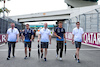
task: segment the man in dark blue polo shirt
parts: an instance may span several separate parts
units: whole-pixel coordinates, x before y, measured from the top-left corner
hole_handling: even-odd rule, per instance
[[[29,56],[30,58],[31,48],[31,44],[33,37],[34,33],[33,32],[29,27],[29,24],[26,24],[26,28],[23,33],[24,37],[23,35],[23,40],[25,38],[24,42],[25,48],[25,58],[23,59],[27,59],[27,44],[29,48]]]
[[[64,40],[66,43],[65,34],[65,30],[62,26],[62,21],[59,21],[58,26],[55,30],[54,34],[57,38],[56,41],[57,39],[57,43],[56,50],[57,54],[56,58],[58,58],[58,54],[60,48],[61,49],[60,52],[60,60],[62,60],[63,47]]]

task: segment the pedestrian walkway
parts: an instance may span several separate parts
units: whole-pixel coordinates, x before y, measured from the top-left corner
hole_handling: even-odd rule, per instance
[[[3,46],[0,46],[0,67],[35,67],[33,66],[38,67],[100,67],[100,50],[99,48],[89,47],[91,46],[82,45],[82,47],[80,53],[80,58],[81,62],[80,64],[75,61],[73,57],[74,53],[75,53],[75,49],[74,45],[70,44],[72,43],[68,41],[67,44],[68,45],[67,48],[66,56],[63,52],[63,61],[60,61],[56,59],[56,38],[52,38],[52,42],[50,43],[52,43],[49,47],[47,56],[47,60],[45,63],[45,61],[41,59],[40,61],[38,58],[38,54],[37,47],[38,43],[37,42],[37,37],[32,44],[32,48],[31,57],[25,60],[24,57],[25,57],[24,52],[24,44],[22,42],[18,42],[16,45],[15,56],[15,58],[10,57],[12,58],[10,60],[6,60],[8,54],[7,53],[8,49],[8,45],[7,44]]]

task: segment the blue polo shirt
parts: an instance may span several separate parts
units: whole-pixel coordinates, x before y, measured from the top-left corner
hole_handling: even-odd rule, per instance
[[[25,35],[25,40],[23,41],[27,42],[30,42],[31,36],[34,35],[33,31],[30,29],[27,30],[26,28],[25,31],[23,33],[24,37]]]
[[[64,36],[65,30],[66,29],[62,28],[57,27],[55,30],[55,33],[62,38],[60,40],[57,36],[56,40],[59,41],[64,41]]]

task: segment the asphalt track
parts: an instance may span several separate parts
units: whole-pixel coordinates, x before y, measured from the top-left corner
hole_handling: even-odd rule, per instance
[[[67,41],[67,49],[66,56],[63,52],[63,61],[57,60],[56,57],[56,48],[55,50],[56,46],[56,39],[54,38],[52,38],[52,43],[49,47],[48,52],[47,59],[46,63],[43,59],[38,59],[37,47],[38,43],[37,42],[37,37],[32,44],[32,48],[31,57],[25,60],[24,57],[25,56],[24,51],[24,44],[21,42],[16,43],[15,58],[11,57],[11,59],[10,60],[6,60],[8,52],[7,53],[8,49],[8,45],[6,44],[2,46],[0,46],[0,67],[100,67],[100,48],[96,48],[84,45],[82,45],[82,47],[80,51],[80,59],[81,63],[77,63],[77,61],[73,59],[75,58],[73,57],[75,52],[75,48],[74,45],[71,44],[71,42]]]

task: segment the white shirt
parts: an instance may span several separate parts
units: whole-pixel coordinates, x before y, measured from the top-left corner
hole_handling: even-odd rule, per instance
[[[49,29],[47,27],[46,29],[44,28],[42,29],[41,29],[39,34],[41,34],[41,42],[49,42],[49,35],[51,35],[51,33]]]
[[[19,34],[19,33],[18,29],[15,28],[11,29],[13,28],[9,28],[7,31],[8,37],[8,41],[15,42],[16,42],[17,38],[17,34]]]
[[[72,33],[74,36],[74,41],[82,42],[82,35],[84,32],[82,28],[80,26],[79,30],[77,27],[73,29]]]

